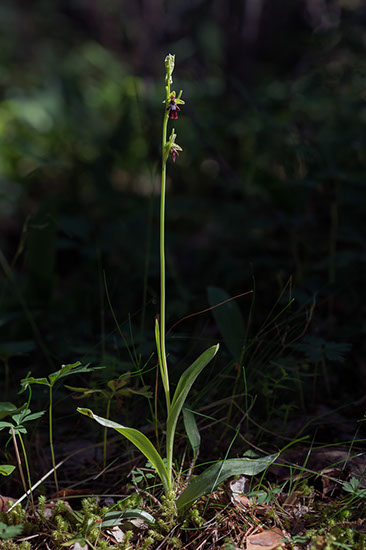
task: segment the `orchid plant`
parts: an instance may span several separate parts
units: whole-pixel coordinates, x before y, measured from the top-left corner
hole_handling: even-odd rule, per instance
[[[166,172],[169,155],[174,163],[182,149],[176,142],[176,134],[173,128],[168,139],[168,126],[169,120],[177,120],[180,109],[179,105],[183,105],[182,90],[178,94],[170,89],[173,82],[172,75],[175,64],[175,56],[170,54],[165,59],[165,87],[164,112],[162,136],[162,159],[160,205],[160,288],[161,296],[159,317],[155,321],[155,334],[158,364],[165,395],[166,409],[166,458],[163,458],[148,438],[140,431],[99,416],[89,409],[85,408],[77,408],[79,412],[92,418],[105,427],[113,428],[129,440],[141,451],[154,467],[162,483],[166,497],[171,501],[175,501],[178,511],[182,511],[199,497],[210,492],[220,483],[229,476],[239,474],[253,475],[262,471],[275,459],[277,454],[255,459],[247,458],[232,459],[216,462],[200,475],[195,478],[177,498],[177,488],[173,474],[173,454],[175,433],[179,416],[192,386],[199,375],[215,356],[219,348],[219,344],[210,347],[197,358],[183,373],[172,397],[170,384],[166,348],[166,292],[165,269],[165,208],[166,186]]]

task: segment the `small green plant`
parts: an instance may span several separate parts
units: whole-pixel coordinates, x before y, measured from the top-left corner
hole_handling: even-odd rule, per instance
[[[348,493],[354,498],[359,499],[366,498],[366,488],[361,487],[361,483],[360,480],[354,477],[350,477],[352,478],[348,481],[343,482],[343,489]]]
[[[9,539],[21,534],[23,530],[23,526],[22,524],[14,525],[7,525],[4,523],[0,521],[0,539]]]
[[[14,423],[7,422],[2,422],[2,419],[8,416],[17,415],[21,411],[27,408],[27,404],[23,404],[21,407],[17,407],[13,404],[9,402],[0,402],[0,431],[6,427],[10,428],[9,432],[12,436],[11,427],[15,428],[16,423],[16,419]],[[13,473],[15,466],[8,464],[0,464],[0,475],[7,476]],[[28,413],[27,419],[23,421],[28,421],[32,419]],[[26,429],[25,432],[22,433],[26,433]],[[26,461],[26,454],[25,459]]]
[[[132,478],[134,483],[137,484],[141,483],[144,479],[145,483],[148,479],[154,479],[155,475],[151,473],[151,468],[153,468],[153,466],[148,460],[143,471],[141,468],[137,468],[131,471]],[[166,459],[164,462],[165,462],[166,465]]]
[[[27,493],[26,484],[21,464],[21,461],[17,445],[16,437],[18,437],[22,448],[29,487],[30,499],[33,508],[34,506],[32,491],[32,486],[30,474],[28,458],[22,435],[27,434],[27,429],[25,425],[27,422],[35,420],[41,417],[45,411],[41,411],[33,414],[29,408],[31,397],[31,393],[27,403],[18,408],[11,403],[0,403],[0,417],[4,418],[9,415],[12,421],[13,422],[1,420],[0,423],[0,431],[5,428],[9,428],[9,433],[13,441],[16,453],[20,474],[25,492]],[[14,470],[14,466],[10,465],[0,465],[0,470],[3,475],[9,475]]]
[[[53,441],[53,422],[52,418],[53,414],[53,388],[57,381],[72,374],[78,374],[92,371],[104,367],[98,367],[82,366],[80,362],[77,362],[73,364],[62,365],[61,369],[52,373],[46,378],[37,378],[31,377],[29,372],[27,377],[21,380],[21,389],[19,393],[24,392],[27,388],[29,391],[29,402],[31,397],[31,384],[46,385],[49,389],[49,404],[48,408],[49,416],[49,441],[53,466],[56,489],[58,492],[58,481],[57,477]],[[42,413],[35,413],[39,415],[43,414],[44,410]]]
[[[177,95],[175,91],[171,91],[172,75],[175,64],[175,56],[169,54],[165,59],[165,104],[162,135],[162,160],[160,206],[160,317],[155,320],[155,336],[159,369],[165,394],[167,420],[166,425],[166,465],[163,458],[151,442],[143,433],[136,429],[127,427],[95,414],[90,409],[82,408],[76,409],[81,413],[92,418],[103,426],[112,428],[127,438],[142,452],[155,468],[161,480],[165,493],[166,501],[174,502],[176,498],[176,488],[173,476],[173,452],[175,433],[178,419],[191,388],[196,379],[203,370],[214,358],[219,348],[218,344],[211,347],[201,354],[193,364],[185,370],[180,379],[172,397],[171,393],[165,341],[166,337],[166,295],[165,272],[165,206],[167,162],[170,154],[174,163],[182,149],[176,142],[177,135],[173,127],[168,139],[168,125],[169,119],[176,120],[182,104],[182,91]],[[259,459],[246,458],[221,461],[215,463],[199,476],[194,479],[178,498],[175,503],[178,511],[182,511],[199,497],[210,492],[227,477],[237,474],[253,475],[263,470],[276,458],[275,454]]]

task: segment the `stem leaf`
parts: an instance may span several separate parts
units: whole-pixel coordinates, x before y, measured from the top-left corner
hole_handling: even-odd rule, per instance
[[[219,343],[209,348],[198,357],[190,367],[188,367],[182,375],[178,383],[171,405],[170,411],[167,420],[167,445],[168,471],[170,471],[171,464],[169,463],[169,459],[172,455],[172,451],[176,426],[178,418],[190,389],[198,376],[201,372],[213,358],[216,354],[219,348]]]

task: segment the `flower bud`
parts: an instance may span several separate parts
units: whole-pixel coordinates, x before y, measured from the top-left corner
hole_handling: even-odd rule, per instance
[[[174,70],[175,60],[175,55],[169,54],[168,54],[165,59],[166,76],[166,80],[171,83],[172,81],[172,74]]]

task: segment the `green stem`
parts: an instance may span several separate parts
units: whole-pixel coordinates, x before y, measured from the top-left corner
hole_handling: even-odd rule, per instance
[[[165,90],[166,94],[165,108],[162,133],[162,162],[161,185],[160,208],[160,321],[156,325],[158,356],[161,375],[165,393],[167,413],[167,419],[169,416],[171,403],[170,402],[170,394],[169,379],[165,344],[166,334],[166,278],[165,255],[165,208],[166,186],[166,166],[169,153],[167,150],[167,133],[169,114],[167,107],[170,100],[170,93],[171,74],[167,73]],[[169,443],[170,438],[166,437],[166,444],[167,467],[168,479],[168,492],[172,486],[172,447]]]
[[[21,445],[23,453],[24,459],[27,475],[29,488],[29,492],[32,509],[34,512],[34,501],[32,491],[32,485],[30,476],[29,463],[28,465],[27,455],[24,443],[22,437],[20,433],[18,433],[19,438]]]
[[[166,321],[166,285],[165,262],[165,206],[166,184],[166,164],[167,160],[166,155],[167,131],[168,119],[168,111],[165,110],[163,125],[162,142],[162,170],[161,187],[160,210],[160,291],[161,295],[160,302],[160,355],[161,361],[160,368],[164,386],[168,416],[170,411],[170,396],[169,381],[165,343]],[[167,100],[170,95],[170,86],[168,83],[167,90]]]
[[[53,442],[53,429],[52,414],[53,400],[52,385],[50,385],[50,389],[49,410],[49,432],[50,446],[52,462],[53,467],[54,471],[54,478],[57,492],[59,491],[57,475],[56,470],[56,466],[54,453]]]

